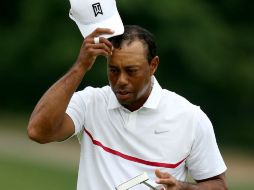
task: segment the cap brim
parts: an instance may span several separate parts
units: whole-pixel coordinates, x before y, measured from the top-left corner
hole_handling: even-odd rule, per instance
[[[87,25],[79,23],[77,20],[70,15],[71,19],[73,19],[76,23],[81,33],[84,38],[88,36],[90,34],[97,28],[108,28],[113,30],[114,32],[114,34],[110,35],[104,34],[106,35],[101,35],[101,37],[109,38],[115,36],[120,35],[124,33],[124,27],[120,16],[118,12],[116,11],[114,15],[108,19],[103,21],[92,24],[87,24]]]

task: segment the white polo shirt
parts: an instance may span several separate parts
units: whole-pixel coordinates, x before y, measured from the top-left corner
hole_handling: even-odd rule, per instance
[[[98,189],[112,190],[120,184],[146,171],[152,180],[156,179],[154,171],[157,168],[168,172],[179,180],[186,181],[188,170],[194,179],[199,180],[209,178],[223,173],[226,169],[225,165],[218,148],[215,137],[212,125],[206,115],[196,106],[192,104],[182,97],[168,90],[162,89],[153,76],[153,88],[151,94],[143,106],[138,110],[131,112],[120,105],[110,87],[96,88],[88,87],[81,91],[75,93],[72,98],[66,112],[72,119],[75,125],[75,134],[82,133],[82,137],[80,140],[81,148],[77,190]],[[141,190],[150,189],[143,185],[138,185],[131,189],[136,190]]]

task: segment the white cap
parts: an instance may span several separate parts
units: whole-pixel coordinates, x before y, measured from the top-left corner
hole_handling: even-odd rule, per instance
[[[94,31],[97,28],[109,28],[115,31],[113,35],[102,35],[102,36],[107,38],[118,35],[123,34],[124,30],[124,27],[122,21],[118,12],[115,0],[70,0],[71,8],[69,14],[70,18],[75,21],[78,27],[84,38]]]

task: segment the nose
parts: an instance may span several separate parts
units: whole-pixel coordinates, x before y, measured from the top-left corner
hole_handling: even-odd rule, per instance
[[[127,73],[121,72],[119,75],[117,82],[118,85],[121,86],[129,84],[128,83],[128,76],[125,74]]]

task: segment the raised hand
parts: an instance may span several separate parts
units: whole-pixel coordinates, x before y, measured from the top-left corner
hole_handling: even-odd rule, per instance
[[[104,34],[112,34],[115,32],[110,29],[104,28],[98,28],[85,38],[81,47],[79,55],[77,61],[77,63],[81,63],[88,71],[91,68],[95,61],[97,56],[101,55],[106,57],[111,55],[112,53],[113,47],[111,43],[105,38],[100,36]]]

